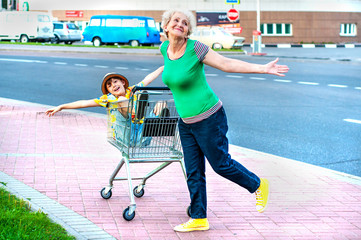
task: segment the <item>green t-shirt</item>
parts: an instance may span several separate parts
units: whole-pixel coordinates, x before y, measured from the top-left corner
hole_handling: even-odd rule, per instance
[[[169,45],[169,41],[164,41],[160,47],[160,50],[164,58],[164,70],[162,74],[163,82],[169,87],[173,94],[177,110],[181,118],[193,117],[205,112],[215,105],[220,101],[208,84],[205,76],[203,60],[205,55],[208,51],[209,47],[197,41],[188,39],[186,49],[183,56],[175,60],[170,60],[168,56],[167,51]]]

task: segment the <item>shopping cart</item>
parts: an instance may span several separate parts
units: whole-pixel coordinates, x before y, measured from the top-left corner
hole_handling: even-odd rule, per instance
[[[164,87],[135,87],[132,91],[132,97],[125,103],[122,101],[118,101],[108,104],[108,133],[107,138],[109,143],[116,147],[122,154],[121,160],[113,172],[109,180],[109,185],[101,190],[101,196],[105,199],[109,199],[112,195],[113,182],[117,180],[127,180],[128,184],[130,200],[130,205],[123,212],[123,218],[129,222],[134,218],[136,206],[134,196],[141,198],[144,194],[144,188],[147,180],[154,175],[169,165],[174,162],[180,162],[185,178],[186,176],[177,124],[179,117],[176,110],[172,94],[168,88]],[[158,167],[151,171],[143,177],[132,177],[130,170],[130,163],[158,163],[162,163]],[[116,177],[125,163],[127,177]],[[132,180],[141,180],[139,184],[133,189]]]

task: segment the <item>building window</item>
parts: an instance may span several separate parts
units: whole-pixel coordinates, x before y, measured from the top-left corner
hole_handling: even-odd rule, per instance
[[[284,23],[262,23],[260,27],[262,35],[267,36],[291,36],[292,34],[292,24]]]
[[[265,25],[267,26],[266,30],[267,34],[273,34],[274,33],[273,28],[273,24],[269,24]]]
[[[357,31],[356,24],[352,23],[344,23],[340,25],[340,36],[357,36]]]
[[[276,34],[282,34],[282,24],[276,24]]]

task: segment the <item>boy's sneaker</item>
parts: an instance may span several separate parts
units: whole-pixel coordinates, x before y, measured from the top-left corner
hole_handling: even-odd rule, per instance
[[[197,219],[192,219],[192,217],[189,221],[183,224],[178,225],[175,227],[174,228],[175,231],[182,232],[198,231],[202,231],[209,230],[209,224],[207,218]]]
[[[256,195],[256,207],[257,211],[261,213],[265,211],[267,207],[268,203],[269,195],[269,183],[267,179],[263,178],[261,178],[261,182],[259,187],[255,193]]]

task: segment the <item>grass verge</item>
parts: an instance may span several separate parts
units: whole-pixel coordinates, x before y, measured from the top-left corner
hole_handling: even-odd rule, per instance
[[[49,46],[53,46],[70,47],[74,47],[103,48],[121,48],[140,49],[159,49],[159,46],[143,46],[133,47],[125,44],[123,45],[118,45],[112,44],[106,45],[102,45],[99,47],[94,47],[93,45],[79,44],[70,45],[64,44],[47,43],[35,42],[22,43],[18,42],[2,41],[0,41],[0,44],[4,44],[21,45],[30,45]],[[215,51],[230,52],[243,52],[243,50],[238,48],[234,49],[214,49]]]
[[[59,225],[51,221],[46,214],[40,211],[32,213],[29,202],[17,198],[16,196],[12,195],[2,187],[0,185],[0,240],[15,239],[23,240],[30,239],[49,239],[74,240],[76,237],[71,236]]]

